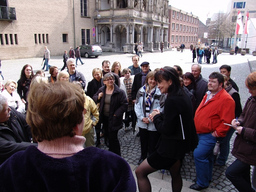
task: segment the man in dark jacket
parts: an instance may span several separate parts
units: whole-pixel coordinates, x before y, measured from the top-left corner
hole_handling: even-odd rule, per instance
[[[0,95],[0,149],[0,163],[1,165],[4,161],[15,153],[19,151],[24,150],[28,147],[32,145],[37,145],[31,142],[32,139],[29,125],[26,123],[25,116],[15,110],[15,109],[8,106],[7,100],[4,96]]]
[[[221,74],[223,74],[227,76],[228,80],[234,89],[238,92],[239,92],[239,89],[236,83],[230,78],[231,72],[231,66],[227,65],[222,65],[219,69]]]
[[[195,110],[198,107],[206,92],[208,88],[208,84],[207,80],[202,77],[201,72],[201,66],[198,64],[193,64],[191,68],[191,72],[193,75],[196,81],[196,90],[195,94],[196,102],[196,106]]]

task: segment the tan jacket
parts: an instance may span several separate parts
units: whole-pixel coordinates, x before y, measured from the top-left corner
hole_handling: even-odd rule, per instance
[[[85,121],[85,122],[82,134],[84,137],[91,129],[91,128],[97,124],[99,120],[99,112],[97,106],[93,100],[88,96],[87,97],[84,93],[85,100],[84,107],[86,110],[86,114],[84,115]]]

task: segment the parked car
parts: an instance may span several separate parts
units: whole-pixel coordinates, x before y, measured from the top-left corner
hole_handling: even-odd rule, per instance
[[[98,56],[102,54],[102,50],[100,46],[98,45],[81,45],[80,48],[81,56],[84,57],[89,58],[87,57],[95,56],[97,58]]]

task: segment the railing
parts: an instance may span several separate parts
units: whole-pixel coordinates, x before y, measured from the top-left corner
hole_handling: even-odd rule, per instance
[[[16,12],[14,7],[12,7],[0,6],[0,20],[16,20]]]

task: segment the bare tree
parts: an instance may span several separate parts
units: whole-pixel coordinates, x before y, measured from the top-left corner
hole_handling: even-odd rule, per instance
[[[212,40],[213,41],[217,42],[219,47],[223,47],[223,42],[225,34],[225,27],[226,29],[225,20],[225,14],[220,12],[216,14],[215,14],[213,18],[213,19],[208,26],[209,30],[208,39]]]

